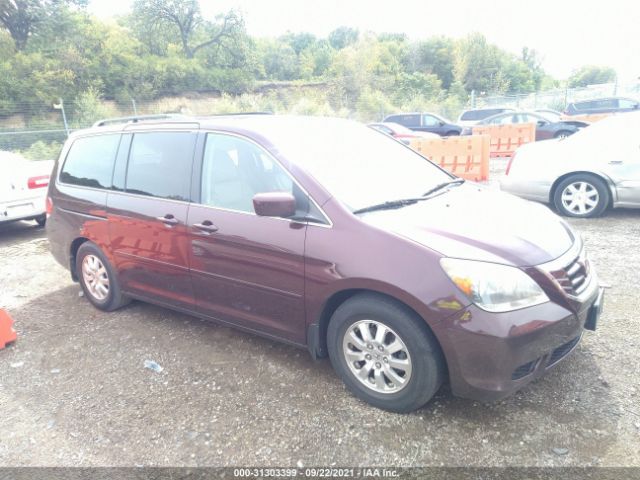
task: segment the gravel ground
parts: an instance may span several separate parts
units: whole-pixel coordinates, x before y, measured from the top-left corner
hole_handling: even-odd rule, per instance
[[[326,360],[314,363],[306,352],[140,302],[112,314],[101,313],[79,296],[79,288],[48,253],[45,232],[26,222],[0,227],[0,306],[11,310],[19,335],[18,342],[0,353],[0,466],[162,466],[283,465],[504,466],[640,466],[640,348],[639,296],[636,289],[640,280],[640,211],[614,211],[604,218],[569,222],[582,232],[603,283],[609,284],[602,320],[596,333],[587,332],[576,352],[549,374],[509,398],[496,403],[485,404],[452,397],[445,385],[433,402],[415,413],[403,415],[382,412],[350,396]],[[153,360],[164,368],[160,373],[144,368],[144,360]]]

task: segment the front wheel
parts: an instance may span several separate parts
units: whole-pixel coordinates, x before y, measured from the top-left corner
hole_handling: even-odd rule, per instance
[[[445,363],[438,343],[423,321],[414,312],[389,298],[373,294],[362,294],[351,298],[339,307],[331,318],[327,335],[329,355],[333,366],[351,392],[368,403],[380,408],[396,412],[408,412],[419,408],[427,403],[438,390],[443,381],[445,373]]]
[[[608,206],[610,197],[609,190],[604,181],[594,175],[586,174],[575,174],[568,177],[559,184],[554,193],[554,204],[559,213],[566,216],[575,217],[594,217],[602,215]]]

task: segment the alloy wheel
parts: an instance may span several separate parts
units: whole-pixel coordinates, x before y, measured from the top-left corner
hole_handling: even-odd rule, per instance
[[[103,263],[97,256],[89,254],[84,257],[82,264],[82,272],[84,283],[88,291],[96,300],[103,301],[107,298],[109,291],[110,283],[107,271]]]
[[[412,364],[408,349],[404,342],[396,332],[379,321],[369,320],[361,320],[351,325],[345,333],[343,340],[343,351],[346,362],[350,370],[359,381],[368,388],[379,393],[389,394],[398,392],[408,385],[412,370]]]
[[[562,204],[567,211],[577,215],[586,215],[593,211],[597,206],[600,200],[598,191],[592,184],[582,181],[577,181],[566,186],[562,193],[561,198]]]

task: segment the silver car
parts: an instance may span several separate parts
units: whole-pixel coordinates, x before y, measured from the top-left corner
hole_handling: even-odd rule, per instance
[[[567,138],[526,144],[519,148],[509,163],[505,175],[500,180],[501,190],[532,200],[552,204],[562,215],[574,217],[594,217],[602,214],[610,207],[640,208],[640,111],[615,115],[600,121]]]
[[[41,227],[46,221],[46,199],[47,189],[54,162],[50,160],[40,161],[29,161],[17,154],[0,150],[0,224],[7,222],[23,220],[35,220]]]

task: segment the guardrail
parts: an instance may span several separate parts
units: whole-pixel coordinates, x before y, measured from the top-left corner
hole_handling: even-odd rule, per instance
[[[487,181],[489,176],[490,140],[489,135],[474,135],[472,136],[456,136],[439,139],[427,139],[417,138],[411,140],[410,146],[415,150],[450,172],[462,178],[473,181]]]
[[[491,157],[511,157],[517,148],[524,144],[535,141],[536,128],[536,124],[532,123],[524,123],[522,124],[490,125],[475,126],[472,128],[473,136],[480,135],[488,135],[490,138],[489,152]]]

